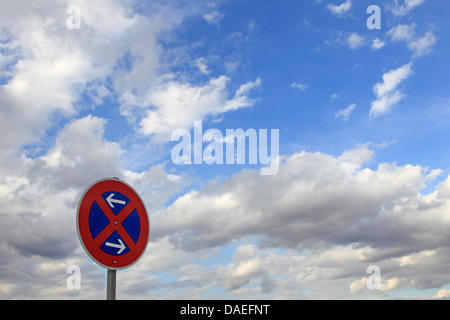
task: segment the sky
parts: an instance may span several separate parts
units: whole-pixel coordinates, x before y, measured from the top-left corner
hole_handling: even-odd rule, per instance
[[[351,0],[214,1],[62,0],[4,0],[0,2],[0,264],[0,299],[105,299],[106,270],[89,259],[77,236],[76,213],[79,200],[88,186],[99,179],[117,177],[132,185],[144,201],[150,220],[150,239],[145,253],[133,267],[117,271],[117,299],[444,299],[450,297],[450,141],[448,137],[450,122],[450,43],[449,2],[445,0]],[[180,141],[172,136],[179,128],[195,137],[195,123],[201,123],[203,132],[211,130],[224,136],[213,141],[225,146],[227,129],[279,132],[278,140],[267,140],[278,167],[272,175],[261,174],[264,163],[208,164],[204,153],[201,164],[176,163],[171,153]],[[80,270],[80,288],[67,286],[74,265]],[[378,266],[379,287],[367,285],[374,279],[369,266]],[[380,10],[367,10],[374,5]]]

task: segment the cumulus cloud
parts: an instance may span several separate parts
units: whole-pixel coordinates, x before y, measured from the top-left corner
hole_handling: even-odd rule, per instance
[[[81,188],[90,182],[88,180],[116,174],[121,171],[119,164],[120,148],[114,143],[108,143],[102,139],[104,120],[95,117],[89,116],[69,123],[60,133],[53,148],[44,155],[35,159],[19,159],[14,170],[10,170],[2,176],[0,196],[2,200],[0,214],[4,222],[1,228],[0,246],[3,253],[18,260],[22,257],[37,257],[59,259],[69,257],[78,246],[73,220],[78,198],[82,192]]]
[[[399,0],[395,0],[393,6],[390,6],[391,11],[396,15],[401,16],[405,15],[415,8],[423,4],[427,0],[403,0],[403,4],[399,4]]]
[[[341,5],[329,4],[327,5],[327,9],[333,13],[331,14],[338,16],[342,16],[349,12],[352,6],[352,1],[350,0],[346,0],[346,1],[340,4]]]
[[[400,24],[388,30],[387,34],[391,37],[392,41],[409,41],[413,39],[415,35],[415,24],[408,25],[404,25]]]
[[[100,286],[91,283],[90,272],[96,269],[86,263],[86,257],[80,246],[76,233],[75,216],[78,202],[84,189],[95,180],[107,177],[119,177],[133,184],[145,201],[149,210],[159,207],[175,193],[180,191],[184,184],[180,176],[166,172],[164,165],[160,164],[138,173],[123,169],[119,159],[123,151],[117,143],[108,141],[104,138],[105,120],[91,115],[70,122],[58,133],[54,146],[41,156],[34,159],[25,158],[17,159],[14,165],[6,163],[0,184],[0,212],[3,222],[0,228],[0,252],[3,257],[4,265],[0,269],[0,273],[5,280],[0,287],[0,297],[41,297],[44,283],[46,288],[58,278],[63,279],[54,286],[55,292],[49,289],[45,293],[47,298],[61,299],[61,294],[70,294],[65,287],[66,269],[71,264],[81,265],[83,272],[83,287]],[[27,266],[31,260],[36,267],[30,270]],[[21,269],[21,273],[15,273],[10,270]],[[34,277],[31,285],[29,277]],[[95,299],[95,289],[92,293]]]
[[[400,101],[405,95],[399,90],[397,88],[401,83],[410,77],[413,73],[412,66],[412,62],[396,69],[394,69],[382,75],[383,82],[377,83],[373,88],[374,93],[377,95],[377,100],[373,101],[370,112],[370,117],[375,118],[390,112],[392,107]]]
[[[397,88],[398,85],[409,77],[412,73],[412,62],[397,69],[389,71],[382,76],[384,82],[375,84],[373,89],[375,94],[379,97],[383,96]]]
[[[83,285],[97,287],[90,272],[96,269],[89,265],[79,243],[74,222],[78,201],[85,187],[97,179],[116,176],[131,182],[141,191],[150,209],[160,206],[186,184],[177,174],[167,173],[164,163],[136,172],[125,170],[121,158],[126,152],[120,145],[105,138],[108,121],[101,117],[90,115],[87,109],[102,104],[104,99],[126,91],[147,88],[159,66],[156,34],[177,24],[178,12],[173,11],[169,15],[166,6],[154,11],[156,16],[144,17],[132,12],[129,1],[99,1],[94,3],[81,1],[42,1],[38,3],[23,1],[1,1],[0,16],[2,22],[0,60],[2,83],[0,87],[0,173],[0,212],[3,222],[0,232],[0,251],[2,257],[0,297],[41,297],[44,290],[47,298],[61,298],[61,293],[71,296],[78,296],[65,287],[67,264],[77,264],[83,268]],[[80,30],[69,30],[66,26],[66,10],[69,5],[80,6],[82,14]],[[84,93],[94,101],[92,106],[83,105],[79,100]],[[99,297],[93,289],[86,297]],[[158,18],[167,15],[167,19]]]
[[[377,38],[372,41],[372,43],[371,50],[373,51],[382,49],[385,45],[386,43],[378,38]]]
[[[142,16],[132,10],[133,1],[42,1],[1,1],[0,63],[2,82],[0,89],[0,212],[1,298],[69,298],[104,299],[104,270],[89,261],[78,240],[74,219],[79,198],[87,185],[100,178],[118,176],[130,183],[141,194],[151,215],[151,239],[145,256],[131,269],[118,277],[121,298],[161,298],[161,291],[171,298],[198,298],[213,297],[218,288],[231,298],[336,298],[352,294],[364,295],[367,264],[379,264],[383,272],[381,295],[393,288],[436,288],[449,282],[448,215],[450,204],[450,178],[444,179],[431,194],[421,195],[422,188],[439,173],[420,166],[375,163],[375,153],[363,145],[336,156],[323,153],[300,152],[282,157],[279,175],[261,176],[258,170],[244,170],[221,182],[183,191],[192,178],[177,173],[160,163],[135,171],[125,168],[123,160],[131,155],[121,139],[110,139],[111,120],[93,113],[107,99],[116,99],[121,113],[145,135],[161,138],[174,128],[191,126],[194,120],[210,116],[223,117],[226,112],[254,106],[256,100],[250,96],[262,84],[259,78],[232,86],[227,76],[216,76],[200,84],[170,72],[169,56],[158,40],[161,34],[180,25],[184,17],[194,12],[210,23],[219,22],[221,17],[210,6],[207,11],[192,7],[174,10],[169,5],[146,1],[151,17]],[[387,73],[374,89],[381,104],[388,105],[403,96],[398,88],[408,77],[413,68],[405,66]],[[82,9],[81,32],[66,29],[64,19],[68,4],[78,5]],[[432,37],[402,36],[398,32],[397,41],[406,41],[414,52],[426,55]],[[66,287],[67,267],[72,264],[82,267],[82,291],[69,291]],[[329,11],[343,17],[352,8],[350,0],[338,5],[329,5]],[[207,61],[199,59],[195,64],[204,76],[210,76]],[[346,119],[354,109],[351,105],[339,114]],[[90,97],[94,103],[79,103],[83,93]],[[448,291],[439,291],[436,298],[448,297]]]
[[[432,50],[433,47],[437,41],[437,39],[432,32],[426,32],[422,37],[414,39],[414,40],[408,43],[408,47],[413,53],[414,57],[418,57],[430,54]]]
[[[234,95],[230,98],[227,88],[227,84],[231,79],[225,76],[211,79],[206,85],[195,86],[173,81],[165,83],[151,91],[147,98],[148,104],[155,107],[147,111],[145,116],[140,123],[142,132],[147,135],[154,135],[154,142],[165,142],[170,141],[170,136],[173,131],[180,128],[190,129],[195,121],[201,120],[208,115],[217,116],[224,113],[242,108],[253,106],[255,100],[247,96],[252,89],[260,85],[261,79],[254,80],[242,85],[237,89]]]
[[[212,283],[203,285],[224,287],[236,296],[258,297],[264,290],[279,298],[315,298],[315,294],[333,298],[347,294],[374,295],[366,286],[367,266],[378,264],[382,271],[381,289],[376,294],[382,295],[392,289],[438,287],[448,282],[450,278],[441,272],[441,266],[449,264],[446,257],[448,234],[449,177],[433,193],[422,195],[420,191],[440,174],[440,170],[431,170],[418,166],[382,163],[372,170],[365,166],[375,159],[373,151],[362,146],[335,157],[326,154],[302,152],[285,158],[277,176],[262,177],[252,170],[241,172],[220,184],[213,184],[201,190],[191,191],[180,197],[169,207],[155,214],[152,221],[160,227],[153,235],[158,239],[168,239],[173,246],[187,252],[215,250],[241,239],[259,239],[258,243],[238,246],[231,262],[220,265]],[[432,260],[435,267],[428,275],[418,276],[419,271]],[[306,295],[299,294],[301,286]]]
[[[21,146],[39,141],[51,124],[50,120],[55,113],[68,117],[76,116],[82,107],[76,104],[81,94],[87,89],[93,90],[91,84],[95,82],[99,89],[108,77],[112,77],[114,89],[121,88],[115,92],[128,89],[140,89],[144,79],[150,81],[157,66],[155,39],[155,35],[169,25],[170,18],[163,23],[157,18],[152,25],[148,19],[133,13],[126,6],[128,2],[110,1],[100,1],[93,3],[80,0],[69,4],[78,6],[82,11],[81,30],[69,30],[64,22],[69,16],[65,13],[69,3],[62,1],[56,3],[51,1],[43,1],[38,4],[24,1],[3,1],[0,8],[2,24],[0,36],[8,50],[2,50],[2,61],[9,61],[6,71],[7,82],[0,87],[0,99],[2,106],[0,122],[2,152],[17,152]],[[90,93],[95,103],[99,104],[106,95],[107,87]],[[117,66],[118,61],[128,58],[126,52],[130,53],[129,57],[136,57],[135,63],[129,68]],[[6,58],[3,58],[3,52],[7,52]],[[10,135],[15,131],[14,138]],[[16,127],[22,128],[17,132]]]
[[[393,288],[415,287],[420,288],[440,286],[450,279],[438,266],[449,265],[447,248],[442,245],[448,242],[448,209],[450,205],[450,179],[446,179],[433,193],[421,195],[421,190],[440,173],[418,166],[382,163],[373,169],[366,168],[375,158],[375,153],[364,145],[336,157],[321,153],[302,152],[284,158],[278,175],[263,178],[256,170],[245,170],[224,181],[182,194],[168,209],[153,208],[151,239],[147,253],[134,268],[120,277],[121,295],[133,297],[138,291],[142,296],[157,298],[156,288],[172,291],[172,298],[202,297],[215,288],[223,288],[235,297],[261,297],[265,293],[281,299],[326,297],[331,298],[369,294],[363,284],[367,265],[377,263],[383,270],[381,294]],[[1,214],[5,222],[1,227],[0,250],[9,267],[0,270],[5,279],[0,288],[2,297],[25,296],[23,276],[7,274],[10,267],[33,257],[48,258],[31,269],[21,269],[24,274],[37,276],[30,289],[37,294],[42,281],[54,281],[56,271],[65,282],[68,263],[80,265],[83,271],[83,288],[103,287],[94,280],[102,277],[93,267],[86,264],[74,230],[73,215],[84,185],[91,181],[75,181],[71,175],[66,178],[71,192],[49,177],[84,170],[83,161],[98,169],[123,177],[137,188],[148,204],[162,197],[167,198],[179,191],[180,177],[167,173],[160,165],[140,174],[119,169],[118,164],[119,145],[105,140],[103,133],[106,120],[89,116],[69,123],[58,136],[54,147],[41,157],[23,162],[21,169],[35,173],[22,181],[13,178],[22,174],[18,171],[3,178],[1,197],[4,206]],[[233,258],[211,267],[191,262],[195,259],[202,260],[221,253],[222,248],[241,239],[245,242],[233,249]],[[167,269],[177,280],[168,281],[156,275],[142,279],[141,274]],[[52,296],[75,294],[55,284]],[[90,158],[89,148],[100,148],[98,157]],[[426,264],[430,273],[418,277]],[[101,296],[105,293],[94,290],[89,294]],[[90,145],[83,146],[81,142],[91,140]],[[190,290],[177,291],[182,286]]]
[[[364,44],[364,40],[365,40],[363,36],[361,36],[355,32],[350,35],[347,41],[350,48],[351,49],[356,49],[362,47]]]
[[[154,219],[161,226],[157,236],[172,234],[171,240],[187,250],[224,245],[233,239],[251,235],[258,235],[265,246],[276,246],[305,249],[323,242],[343,245],[355,242],[362,244],[368,242],[374,247],[382,247],[390,241],[383,237],[395,231],[389,227],[391,223],[387,224],[380,229],[380,237],[371,230],[370,225],[380,225],[392,218],[398,222],[405,220],[396,214],[386,216],[380,212],[389,212],[396,206],[396,202],[404,197],[417,200],[421,198],[417,194],[431,176],[423,175],[423,169],[417,166],[398,167],[394,165],[382,164],[375,170],[362,169],[361,165],[371,159],[373,155],[367,148],[361,147],[334,158],[324,154],[311,154],[305,152],[288,157],[280,168],[279,174],[268,179],[257,177],[256,172],[246,171],[237,174],[220,185],[200,191],[192,191],[179,198],[173,205],[155,215]],[[412,240],[408,234],[403,234],[405,244]]]
[[[433,298],[438,299],[449,299],[450,297],[450,290],[445,289],[441,289],[434,297],[433,295]]]
[[[390,29],[386,34],[390,37],[393,42],[406,42],[408,49],[413,52],[413,57],[415,58],[427,55],[431,53],[433,47],[438,40],[432,32],[427,32],[421,37],[417,36],[415,30],[416,26],[413,22],[413,24],[407,25],[400,24]]]
[[[129,1],[101,1],[93,3],[80,0],[69,4],[78,6],[82,13],[80,30],[69,30],[65,23],[67,5],[62,1],[55,6],[49,0],[40,5],[9,1],[3,2],[1,39],[7,39],[1,44],[8,47],[7,54],[0,62],[4,65],[9,61],[8,70],[2,70],[9,78],[6,84],[0,87],[0,100],[3,106],[0,118],[2,152],[17,152],[21,146],[39,141],[51,124],[50,120],[55,113],[72,118],[85,107],[78,104],[79,97],[86,91],[93,101],[93,105],[99,105],[112,91],[119,100],[121,113],[133,123],[141,122],[144,134],[148,134],[148,124],[155,120],[167,124],[175,120],[168,116],[167,104],[178,99],[172,95],[167,101],[161,97],[166,89],[168,94],[189,94],[193,104],[200,103],[200,108],[190,105],[196,120],[208,114],[216,114],[252,105],[253,101],[241,93],[227,100],[226,83],[231,79],[224,77],[213,79],[206,86],[173,79],[173,75],[162,68],[165,57],[158,43],[158,35],[179,25],[184,17],[199,11],[188,4],[185,11],[172,9],[170,3],[151,11],[150,16],[143,16],[132,11]],[[197,66],[206,76],[209,72],[204,60],[197,60]],[[195,95],[201,92],[212,95],[203,101],[196,101]],[[205,104],[211,102],[213,110],[208,113]],[[15,127],[23,128],[12,137]],[[159,110],[155,113],[149,110],[154,107]],[[180,100],[175,108],[181,109]],[[171,127],[185,124],[173,123]],[[20,3],[23,9],[16,8]]]

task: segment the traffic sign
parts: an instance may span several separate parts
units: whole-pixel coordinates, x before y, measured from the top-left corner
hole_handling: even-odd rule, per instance
[[[149,236],[149,222],[145,206],[139,195],[131,186],[116,178],[99,180],[87,188],[80,200],[77,212],[77,227],[79,239],[88,255],[98,264],[108,269],[115,270],[127,268],[137,262],[143,254],[146,248]]]

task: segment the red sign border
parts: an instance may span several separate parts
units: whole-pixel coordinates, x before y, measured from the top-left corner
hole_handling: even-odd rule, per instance
[[[150,224],[145,205],[137,192],[127,183],[117,178],[107,178],[96,181],[87,188],[80,199],[77,210],[76,222],[78,237],[84,249],[91,259],[101,266],[108,269],[115,270],[125,269],[133,265],[142,257],[146,250],[150,232]],[[101,250],[99,245],[94,245],[95,241],[92,237],[89,226],[89,215],[91,207],[94,201],[104,193],[110,191],[114,191],[122,194],[130,199],[130,204],[134,204],[140,219],[141,227],[139,238],[134,248],[124,255],[114,256],[108,254]],[[111,220],[110,223],[105,229],[111,225]],[[117,227],[122,227],[119,223]]]

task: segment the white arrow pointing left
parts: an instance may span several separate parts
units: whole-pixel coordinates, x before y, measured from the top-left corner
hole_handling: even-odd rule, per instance
[[[117,248],[120,250],[115,254],[121,254],[126,248],[126,247],[120,238],[119,240],[118,238],[119,244],[117,244],[106,242],[105,245],[110,247]]]
[[[114,208],[113,202],[114,203],[125,205],[126,203],[125,201],[114,199],[113,198],[115,194],[113,193],[111,193],[106,200],[111,208]]]

